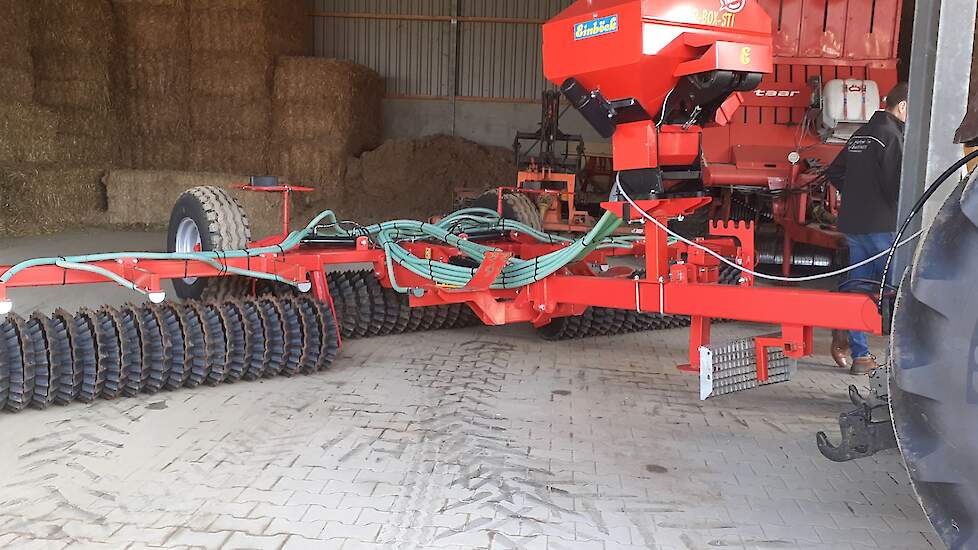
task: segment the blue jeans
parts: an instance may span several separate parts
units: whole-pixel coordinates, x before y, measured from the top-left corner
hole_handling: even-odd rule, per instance
[[[850,265],[859,263],[889,249],[895,237],[895,233],[873,233],[871,234],[846,234],[845,237],[848,244]],[[887,258],[883,257],[849,272],[847,281],[843,283],[843,290],[849,292],[863,292],[869,294],[876,294],[885,269]],[[867,334],[850,330],[849,335],[849,342],[853,359],[870,356]],[[860,280],[873,281],[864,282]]]

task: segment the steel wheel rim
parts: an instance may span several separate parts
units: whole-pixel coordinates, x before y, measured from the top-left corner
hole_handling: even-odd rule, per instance
[[[194,220],[190,218],[184,218],[178,226],[175,238],[175,252],[180,253],[192,253],[202,251],[202,244],[201,235],[198,227]],[[186,285],[193,285],[197,280],[196,276],[182,279]]]

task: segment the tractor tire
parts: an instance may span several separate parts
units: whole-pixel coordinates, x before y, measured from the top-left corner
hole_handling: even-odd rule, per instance
[[[889,391],[891,414],[899,446],[917,496],[935,530],[950,549],[978,548],[978,493],[975,489],[978,466],[978,380],[978,295],[973,291],[974,277],[978,270],[978,170],[968,181],[951,194],[922,238],[912,268],[904,278],[895,307],[891,346],[892,366]]]
[[[543,231],[543,219],[535,202],[526,193],[503,192],[502,214],[504,218],[514,220],[539,231]],[[498,210],[498,192],[492,189],[477,198],[472,202],[472,207]]]
[[[249,221],[242,207],[225,189],[209,186],[191,188],[179,197],[171,213],[166,249],[171,252],[190,252],[196,249],[204,251],[237,250],[246,248],[251,239]],[[174,279],[173,284],[177,295],[184,300],[222,300],[247,294],[252,282],[247,277],[230,277]]]

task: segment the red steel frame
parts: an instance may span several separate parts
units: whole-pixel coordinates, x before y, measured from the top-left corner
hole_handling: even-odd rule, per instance
[[[718,260],[696,248],[679,243],[669,245],[665,232],[650,224],[646,226],[646,239],[628,250],[614,249],[596,251],[583,261],[521,289],[496,290],[488,288],[510,257],[533,258],[556,250],[565,245],[541,244],[515,232],[490,243],[500,251],[490,255],[466,288],[444,288],[395,264],[393,272],[397,285],[421,291],[410,298],[411,307],[466,303],[486,325],[499,325],[522,322],[544,325],[558,317],[582,314],[587,307],[593,306],[692,316],[693,327],[690,333],[690,363],[695,371],[699,365],[699,347],[709,343],[711,319],[728,319],[782,325],[781,336],[755,339],[759,351],[780,346],[792,358],[812,354],[812,329],[818,327],[881,333],[881,319],[873,299],[863,295],[798,289],[756,287],[747,275],[738,286],[718,285]],[[371,263],[383,286],[392,287],[383,252],[362,236],[354,244],[323,247],[304,245],[289,251],[226,260],[224,265],[275,274],[298,283],[311,283],[313,293],[326,303],[332,303],[325,275],[331,265]],[[227,276],[227,272],[198,261],[123,259],[92,264],[131,280],[145,292],[159,292],[165,279]],[[0,300],[6,300],[9,289],[110,282],[104,276],[52,266],[28,267],[0,288]],[[754,267],[753,228],[750,224],[715,224],[710,238],[700,239],[701,244],[750,268]],[[590,270],[589,263],[605,264],[614,256],[645,256],[647,274],[644,279],[598,276]],[[662,221],[704,207],[709,197],[637,202],[646,214]],[[418,242],[403,244],[413,255],[444,261],[459,251],[441,244]],[[641,213],[626,203],[604,203],[604,207],[632,224],[642,221]],[[766,380],[765,355],[759,352],[759,379]],[[253,247],[283,240],[279,237],[259,241]],[[0,274],[6,273],[11,266],[2,266]]]
[[[567,245],[541,244],[514,232],[489,243],[495,248],[465,288],[445,288],[396,265],[388,271],[384,252],[362,237],[353,244],[322,247],[306,243],[292,250],[228,260],[226,265],[274,274],[297,283],[309,283],[318,298],[331,304],[326,277],[327,268],[340,264],[371,263],[383,286],[412,288],[410,303],[413,307],[465,303],[489,326],[528,321],[540,327],[559,317],[581,314],[589,306],[691,316],[690,369],[699,368],[699,348],[709,343],[712,319],[727,319],[781,325],[781,336],[754,339],[758,350],[758,379],[767,379],[765,348],[781,347],[790,358],[813,353],[812,336],[814,327],[881,333],[882,319],[870,296],[798,289],[757,287],[747,274],[738,285],[719,285],[719,260],[698,247],[669,242],[666,231],[644,219],[653,218],[661,224],[711,205],[709,196],[602,204],[625,222],[644,224],[644,240],[627,249],[600,250],[555,274],[520,289],[497,290],[489,288],[510,257],[533,258]],[[736,15],[719,9],[715,0],[681,0],[683,11],[668,3],[627,0],[590,0],[577,2],[544,27],[547,77],[558,83],[573,75],[588,89],[601,89],[612,98],[638,97],[643,105],[659,105],[681,76],[716,69],[772,73],[770,18],[755,2],[720,3],[719,7],[739,6]],[[691,164],[699,158],[701,128],[665,125],[658,129],[651,120],[620,124],[614,136],[616,170]],[[96,265],[126,278],[147,292],[159,292],[164,279],[227,276],[226,271],[201,262],[177,260],[141,261],[131,258]],[[749,224],[713,224],[710,236],[698,239],[700,245],[749,269],[755,268],[754,227]],[[6,300],[8,288],[106,282],[105,276],[43,266],[25,269],[0,288],[0,300]],[[601,277],[591,271],[591,263],[606,264],[612,256],[645,257],[645,279],[628,278],[627,271],[610,270]],[[615,30],[598,40],[574,40],[573,30],[578,23],[600,17],[615,21]],[[459,251],[443,244],[413,242],[402,245],[417,256],[445,262]],[[722,109],[717,122],[724,123],[742,101],[734,95]],[[288,229],[288,195],[297,188],[282,187],[284,230]],[[805,0],[831,10],[845,0]],[[281,243],[283,235],[254,243],[253,248]],[[643,42],[642,38],[670,38],[661,44]],[[832,45],[829,34],[823,33],[823,49]],[[896,0],[875,0],[878,7]]]

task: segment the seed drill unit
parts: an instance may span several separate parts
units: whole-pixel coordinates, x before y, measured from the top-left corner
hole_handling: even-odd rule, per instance
[[[246,214],[224,189],[204,187],[188,190],[176,203],[170,224],[169,253],[119,253],[39,259],[0,268],[0,311],[8,315],[0,328],[0,405],[11,410],[275,376],[317,372],[330,366],[343,339],[476,324],[533,323],[544,338],[557,339],[690,325],[688,369],[699,373],[703,398],[788,379],[793,360],[812,354],[815,327],[882,333],[883,319],[875,296],[755,285],[756,243],[752,223],[713,224],[708,235],[689,241],[668,233],[668,221],[710,205],[712,197],[702,192],[704,128],[719,128],[735,117],[743,98],[775,70],[770,16],[754,0],[581,0],[544,25],[545,73],[598,132],[612,138],[619,200],[603,203],[604,215],[583,237],[572,241],[479,209],[463,210],[434,223],[398,220],[366,227],[342,222],[327,210],[302,231],[252,241]],[[961,292],[978,269],[973,243],[978,239],[978,185],[971,184],[953,194],[921,244],[918,263],[901,288],[895,316],[893,370],[888,400],[882,383],[871,397],[852,396],[864,406],[892,405],[893,425],[918,493],[937,531],[954,548],[978,546],[977,439],[973,416],[978,398],[978,367],[973,353],[978,306],[973,292]],[[149,304],[22,317],[11,312],[10,288],[114,282],[148,296]],[[838,460],[858,456],[886,443],[886,430],[861,417],[849,425],[841,447],[822,446]],[[718,318],[781,326],[779,333],[731,343],[711,343],[711,323]],[[256,179],[249,189],[287,195],[300,189]],[[720,265],[743,271],[737,284],[719,284]],[[166,302],[162,281],[171,280],[182,302]],[[625,224],[643,228],[642,236],[614,237]],[[367,271],[336,271],[351,264],[373,266]]]

